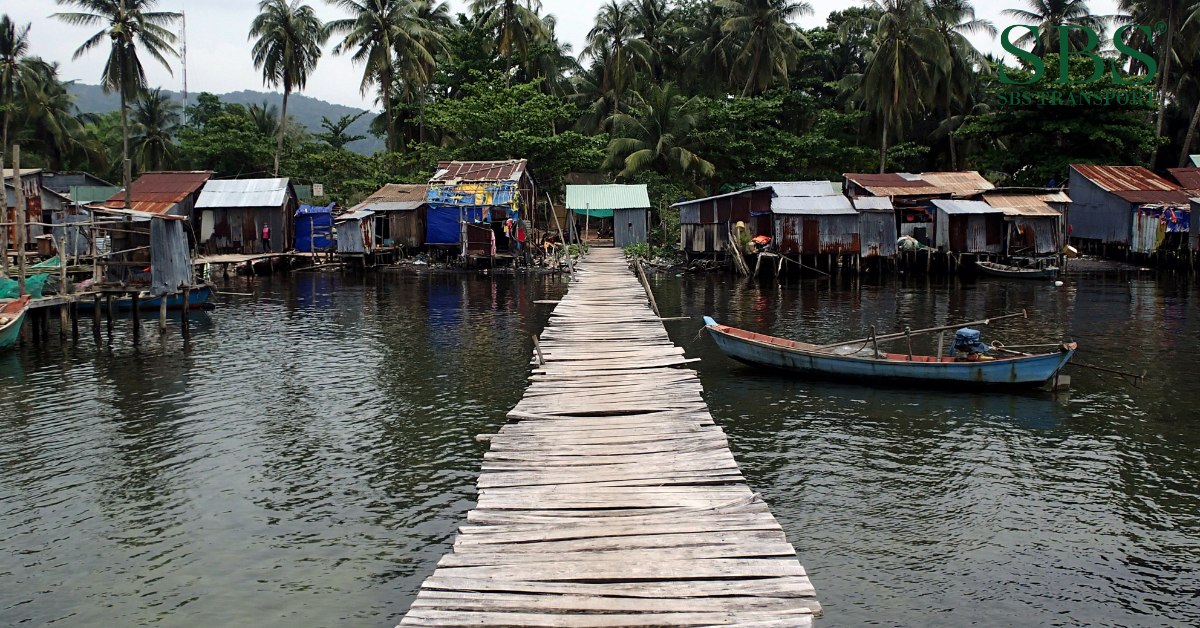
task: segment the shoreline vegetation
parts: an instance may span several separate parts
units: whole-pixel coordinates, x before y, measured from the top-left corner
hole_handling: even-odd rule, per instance
[[[245,26],[264,85],[284,92],[282,107],[228,103],[202,92],[185,109],[145,81],[143,63],[179,68],[178,15],[153,0],[60,0],[56,18],[81,27],[76,56],[107,54],[101,85],[122,98],[119,112],[79,114],[57,65],[27,54],[38,27],[0,18],[0,95],[3,103],[4,147],[23,144],[23,167],[85,171],[125,185],[143,171],[211,169],[221,178],[279,175],[301,183],[322,183],[326,195],[313,201],[351,206],[387,182],[424,182],[436,161],[526,158],[541,187],[558,199],[571,173],[594,173],[599,179],[648,185],[655,214],[653,242],[675,242],[668,205],[682,199],[734,190],[757,181],[839,179],[844,172],[978,170],[997,185],[1038,187],[1064,182],[1070,163],[1130,164],[1165,170],[1196,152],[1200,99],[1200,8],[1185,0],[1121,0],[1119,16],[1098,16],[1081,0],[1026,0],[1003,12],[1021,30],[979,19],[968,0],[880,0],[830,13],[822,26],[801,29],[794,22],[813,11],[807,3],[782,0],[623,0],[602,5],[582,50],[573,50],[555,35],[556,20],[535,1],[474,0],[455,16],[444,2],[425,0],[262,0],[254,22]],[[349,55],[362,75],[362,89],[384,110],[323,120],[321,132],[309,133],[289,118],[286,97],[303,91],[308,76],[326,54]],[[978,50],[968,36],[1012,37],[1021,50],[1016,66]],[[366,157],[345,149],[362,135],[347,131],[363,115],[389,149]],[[1121,29],[1124,41],[1101,41],[1118,24],[1164,24],[1160,29]]]

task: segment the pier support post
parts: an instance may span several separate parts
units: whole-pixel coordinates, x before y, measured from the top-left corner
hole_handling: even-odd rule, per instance
[[[70,309],[69,314],[71,319],[72,329],[72,339],[78,342],[79,336],[79,320],[78,303],[77,299],[72,299],[69,307]]]
[[[59,334],[60,340],[65,340],[67,336],[67,329],[69,325],[68,303],[60,304],[59,311],[60,327]]]
[[[190,341],[189,315],[190,295],[191,287],[186,285],[183,289],[183,294],[180,319],[183,338]]]
[[[101,300],[100,295],[97,293],[93,295],[94,305],[92,315],[93,313],[93,334],[97,342],[99,342],[101,330],[100,324],[101,316]]]
[[[132,295],[131,302],[131,308],[133,340],[136,345],[140,339],[140,305],[139,300],[140,294],[136,292]]]
[[[165,335],[167,330],[167,301],[170,293],[164,293],[161,297],[159,309],[159,331],[160,335]]]
[[[113,331],[115,308],[112,294],[106,295],[107,331],[110,337]]]

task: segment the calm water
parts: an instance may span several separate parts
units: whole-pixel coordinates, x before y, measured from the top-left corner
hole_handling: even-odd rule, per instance
[[[531,301],[556,298],[566,286],[552,277],[413,276],[387,273],[360,279],[311,274],[226,285],[216,312],[193,319],[193,341],[185,346],[174,323],[166,341],[147,323],[140,347],[132,346],[128,320],[98,347],[89,337],[0,356],[0,625],[122,625],[391,626],[399,619],[473,503],[473,484],[484,448],[473,436],[494,431],[524,391],[532,335],[542,328],[550,308]],[[809,570],[827,612],[820,625],[1200,625],[1200,414],[1197,401],[1200,313],[1195,283],[1147,274],[1074,275],[1058,290],[1046,283],[808,282],[780,287],[715,275],[654,278],[664,316],[713,314],[723,322],[803,338],[839,340],[875,324],[881,330],[958,321],[1026,307],[1035,319],[1000,323],[984,335],[1011,344],[1073,338],[1082,344],[1081,361],[1152,373],[1140,389],[1092,372],[1076,370],[1070,395],[964,394],[793,381],[751,371],[719,355],[696,321],[668,322],[673,338],[697,358],[708,401],[754,488],[766,497]]]

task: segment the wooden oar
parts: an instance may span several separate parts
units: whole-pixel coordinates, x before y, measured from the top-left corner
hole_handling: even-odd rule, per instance
[[[915,335],[931,333],[976,325],[987,325],[992,322],[1017,317],[1028,318],[1026,310],[1023,309],[1020,313],[1015,313],[979,320],[950,325],[870,337],[818,346],[816,350],[826,349],[855,344],[861,344],[872,341],[881,341],[892,340],[909,337]]]

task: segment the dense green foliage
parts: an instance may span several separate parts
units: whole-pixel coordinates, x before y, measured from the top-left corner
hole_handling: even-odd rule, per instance
[[[312,8],[300,1],[266,0],[253,27],[254,59],[268,84],[298,90],[319,57],[310,44],[330,35],[334,53],[350,55],[362,72],[362,87],[382,109],[370,126],[390,149],[368,157],[347,152],[354,116],[327,120],[313,137],[270,107],[234,105],[202,94],[180,120],[162,98],[140,88],[129,91],[130,135],[136,145],[134,168],[213,168],[223,176],[260,175],[276,170],[301,182],[323,182],[332,199],[350,203],[386,181],[423,181],[438,159],[528,158],[543,189],[559,199],[568,172],[603,172],[610,180],[647,183],[657,212],[654,229],[669,233],[678,218],[665,208],[682,197],[727,190],[765,179],[833,179],[851,171],[979,169],[996,182],[1034,186],[1064,179],[1072,161],[1172,167],[1200,142],[1200,13],[1192,0],[1122,0],[1118,19],[1094,14],[1084,0],[1026,0],[1006,14],[1015,22],[1041,28],[1018,44],[1039,53],[1058,50],[1056,25],[1169,24],[1164,34],[1153,39],[1136,30],[1120,43],[1161,62],[1152,64],[1129,54],[1104,57],[1121,76],[1144,76],[1145,87],[1120,86],[1108,77],[1089,84],[1057,84],[1054,71],[1019,89],[1001,79],[1031,79],[1029,64],[1002,68],[970,43],[1006,27],[977,19],[969,0],[880,0],[828,14],[823,26],[801,29],[795,22],[810,12],[808,4],[791,0],[613,0],[602,7],[578,56],[555,33],[555,20],[534,0],[473,0],[466,14],[451,16],[445,3],[431,0],[329,0]],[[10,141],[31,142],[26,151],[32,164],[88,169],[110,177],[120,172],[120,117],[79,115],[54,66],[28,56],[23,28],[8,21],[0,30],[0,93]],[[171,54],[166,36],[134,45],[164,63]],[[1077,53],[1070,56],[1074,78],[1090,75],[1091,59]],[[169,14],[151,12],[152,0],[134,4],[157,25],[170,23]],[[1072,28],[1066,42],[1070,51],[1087,51],[1088,39]],[[103,16],[107,1],[62,1]],[[285,40],[311,46],[289,62]],[[1069,104],[1043,102],[1037,94],[1051,93]],[[317,18],[323,9],[341,11],[326,23]],[[110,20],[78,20],[82,25],[110,25]],[[1046,53],[1046,68],[1057,68],[1056,55]],[[81,52],[101,44],[87,39]]]

